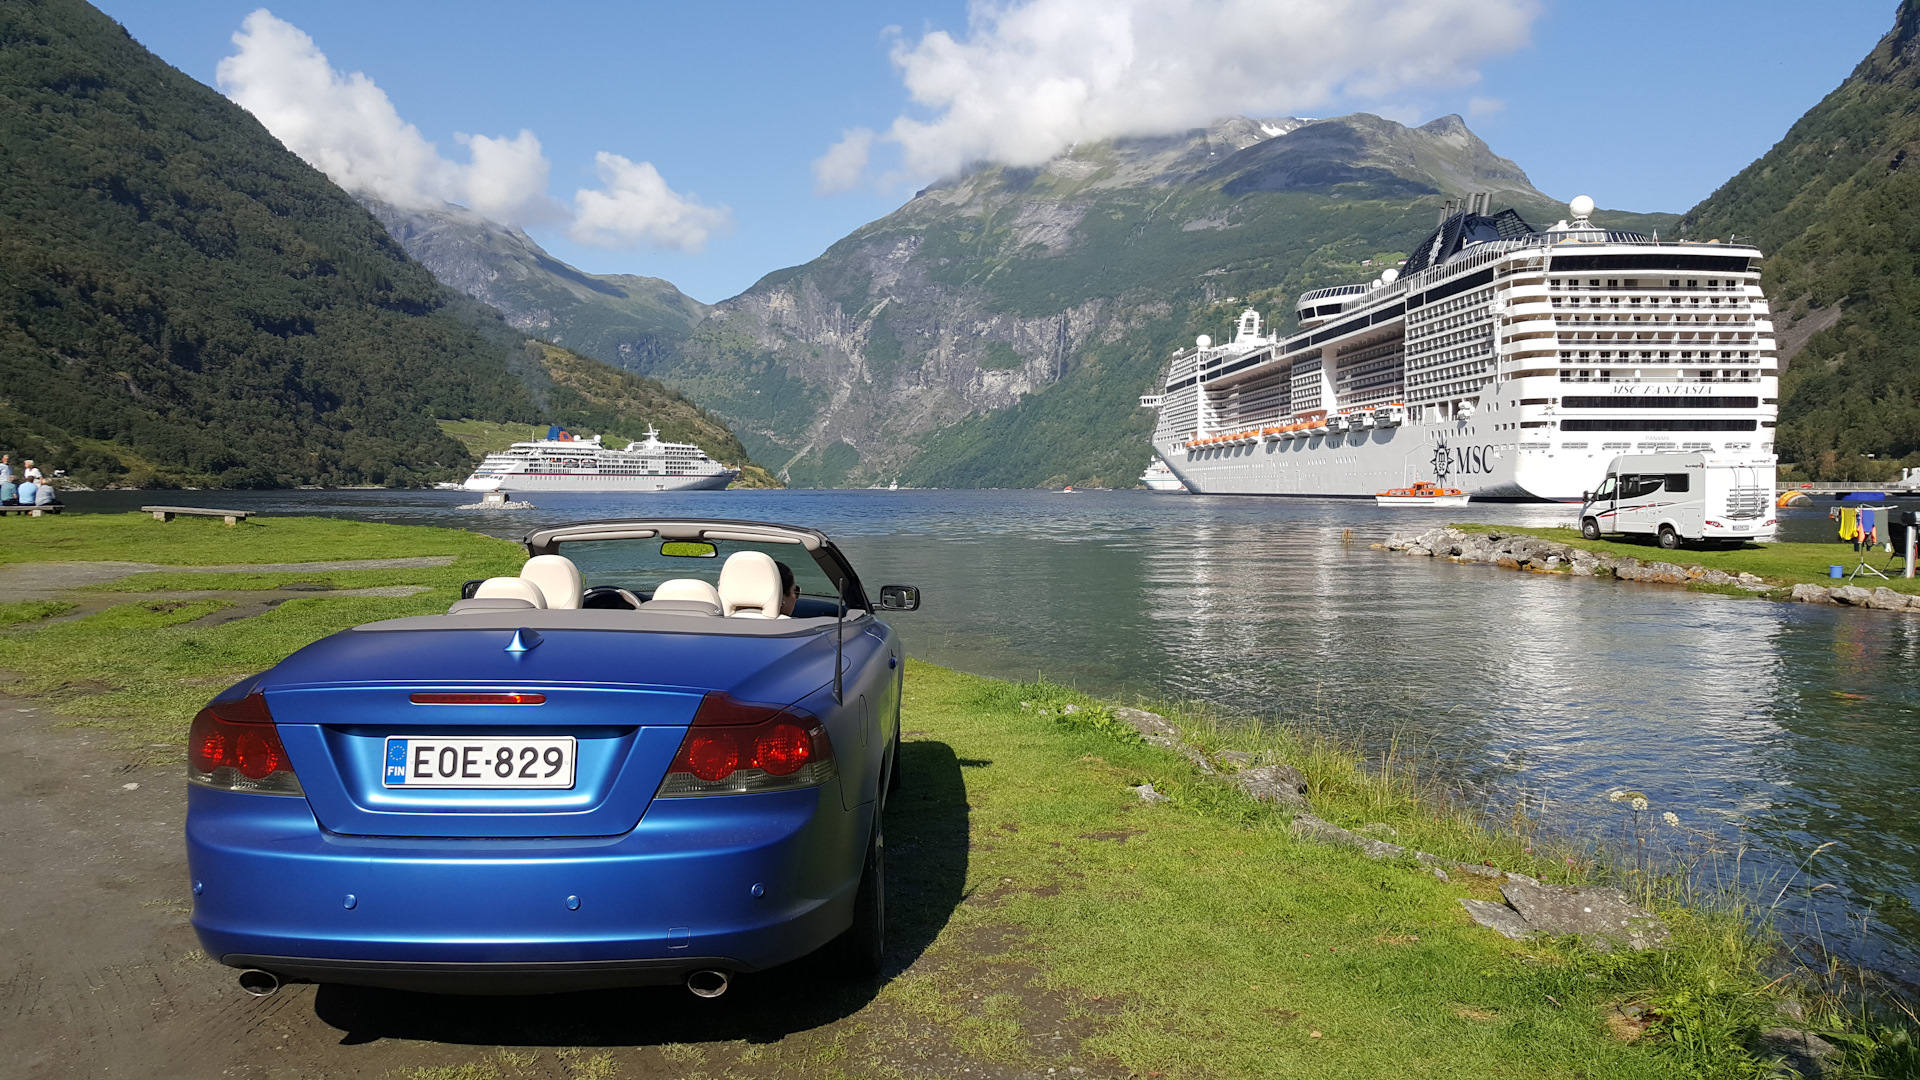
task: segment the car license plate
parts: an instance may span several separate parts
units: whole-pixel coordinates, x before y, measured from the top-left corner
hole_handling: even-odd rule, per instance
[[[1751,526],[1747,525],[1734,525],[1732,527],[1734,531],[1750,531]]]
[[[571,737],[528,738],[506,737],[391,737],[387,738],[383,784],[389,788],[573,788],[575,780],[576,740]]]

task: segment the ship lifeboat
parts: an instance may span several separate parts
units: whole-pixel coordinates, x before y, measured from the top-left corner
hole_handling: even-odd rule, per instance
[[[1468,505],[1470,496],[1461,489],[1441,486],[1428,482],[1417,482],[1409,487],[1391,489],[1375,494],[1376,505],[1387,507],[1427,506],[1432,507],[1453,507]]]

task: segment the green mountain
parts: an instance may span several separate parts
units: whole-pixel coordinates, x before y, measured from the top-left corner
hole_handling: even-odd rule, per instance
[[[1799,463],[1795,473],[1807,479],[1887,479],[1899,465],[1920,464],[1920,238],[1920,1],[1903,0],[1891,30],[1843,83],[1798,121],[1778,144],[1686,215],[1681,226],[1687,236],[1749,238],[1769,254],[1764,279],[1776,313],[1783,363],[1778,444],[1783,459]]]
[[[592,395],[574,385],[582,361],[556,362],[493,313],[439,285],[361,206],[273,139],[247,112],[154,57],[114,22],[79,0],[7,0],[0,13],[0,447],[63,468],[87,484],[257,486],[309,483],[414,483],[459,476],[472,464],[468,449],[436,424],[438,418],[633,426],[645,420],[622,410],[652,395],[683,411],[687,431],[725,428],[664,388],[602,368]],[[738,456],[738,442],[712,437],[709,453]]]
[[[728,418],[755,456],[799,485],[862,484],[883,478],[936,486],[1130,485],[1147,461],[1151,416],[1137,405],[1175,346],[1202,332],[1217,335],[1249,303],[1284,327],[1301,290],[1368,280],[1431,229],[1444,199],[1478,190],[1542,223],[1564,216],[1564,208],[1533,188],[1518,165],[1496,155],[1454,115],[1414,128],[1365,114],[1320,121],[1238,118],[1175,137],[1083,145],[1037,169],[984,167],[922,191],[898,211],[851,234],[811,263],[769,275],[739,297],[722,302],[695,328],[678,354],[643,368]],[[1601,219],[1621,227],[1667,228],[1673,216],[1606,214]]]
[[[494,223],[460,206],[450,204],[436,210],[410,211],[362,196],[361,201],[414,258],[431,269],[441,283],[490,305],[517,329],[601,360],[632,368],[646,367],[673,352],[710,309],[661,279],[627,275],[589,275],[553,258],[522,230]]]

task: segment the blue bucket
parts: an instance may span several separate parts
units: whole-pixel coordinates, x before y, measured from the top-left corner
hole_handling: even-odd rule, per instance
[[[1839,579],[1844,577],[1844,567],[1840,565],[1829,565],[1829,577],[1832,579]]]

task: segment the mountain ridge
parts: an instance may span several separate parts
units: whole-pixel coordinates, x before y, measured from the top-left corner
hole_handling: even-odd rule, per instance
[[[283,146],[242,108],[155,57],[112,20],[80,0],[39,0],[0,7],[0,290],[0,448],[53,464],[89,486],[288,486],[298,484],[416,484],[462,476],[472,463],[464,445],[442,432],[435,418],[483,417],[529,424],[601,409],[592,395],[568,389],[496,314],[441,284],[359,204]],[[604,392],[629,400],[639,391],[622,381]],[[614,382],[636,377],[606,368]]]

